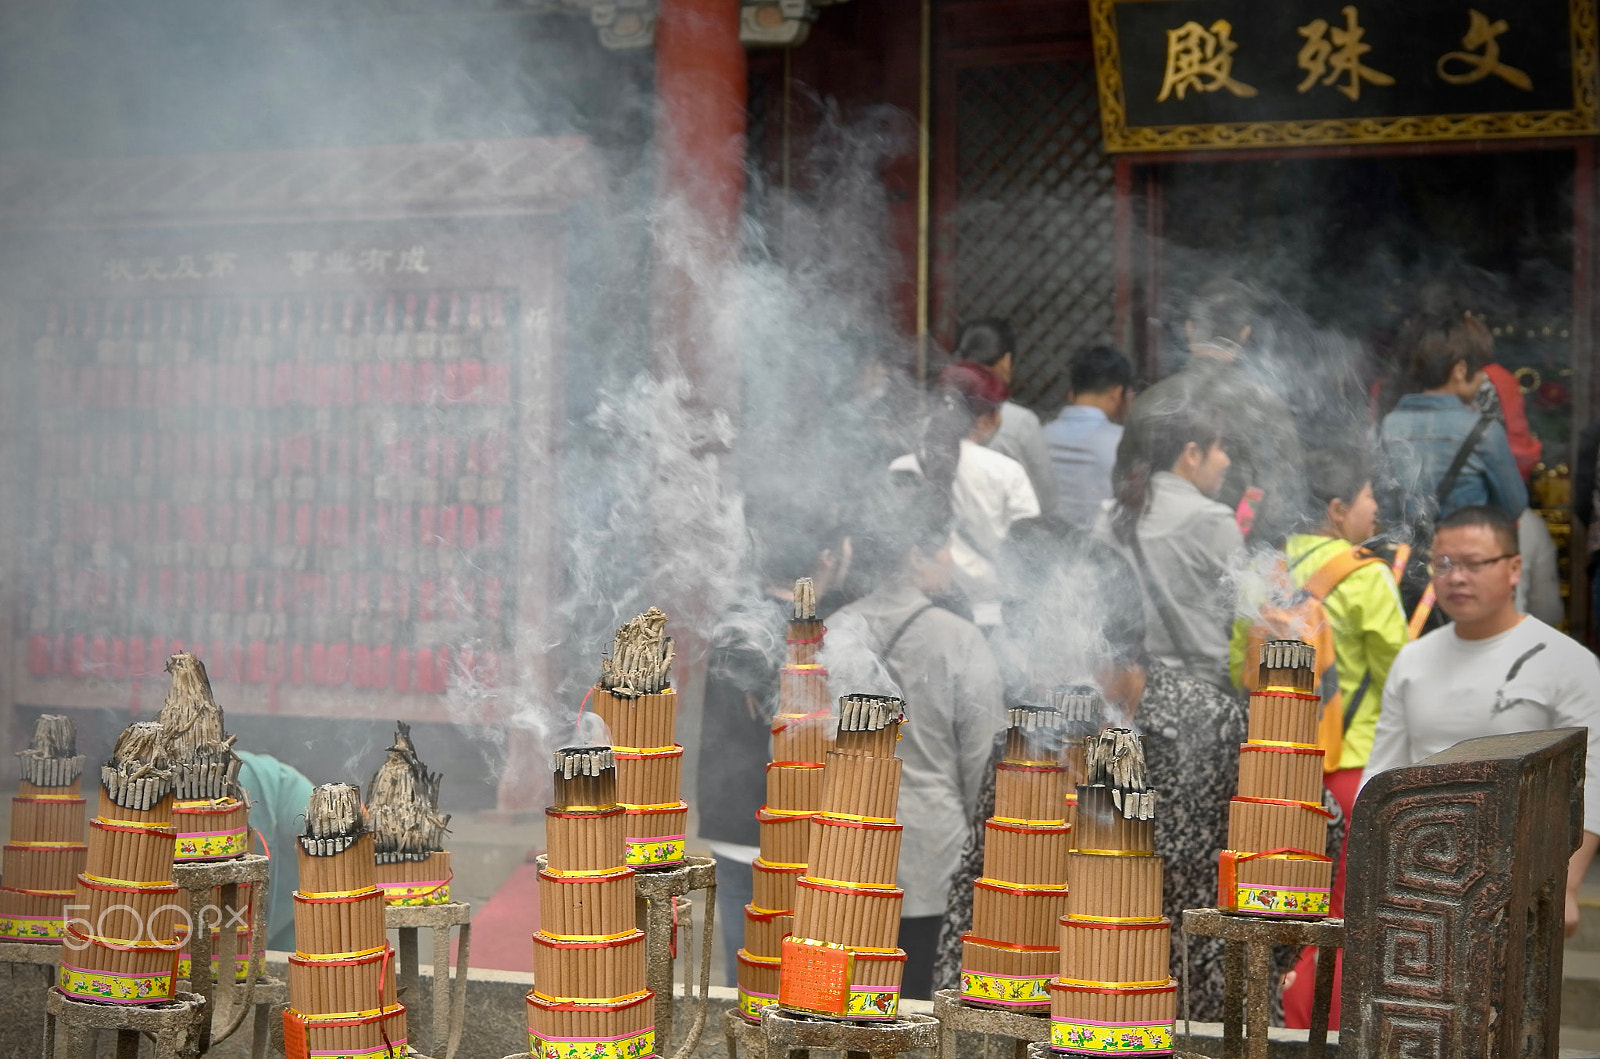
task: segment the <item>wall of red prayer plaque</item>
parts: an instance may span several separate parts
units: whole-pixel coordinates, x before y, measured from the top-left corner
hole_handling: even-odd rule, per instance
[[[21,329],[35,395],[27,430],[38,456],[25,467],[31,511],[26,667],[32,677],[98,677],[118,681],[155,675],[179,646],[201,654],[216,681],[374,690],[442,692],[453,672],[495,686],[509,663],[515,545],[514,296],[500,290],[441,290],[380,294],[104,299],[29,303]]]

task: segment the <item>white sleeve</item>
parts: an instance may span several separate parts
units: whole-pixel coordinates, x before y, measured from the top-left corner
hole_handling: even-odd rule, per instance
[[[1035,491],[1022,464],[1012,459],[1004,470],[1005,505],[1006,503],[1005,524],[1007,528],[1019,520],[1039,517],[1041,513],[1040,505]]]
[[[1573,641],[1554,633],[1565,641],[1562,662],[1554,671],[1561,674],[1561,685],[1551,704],[1552,721],[1555,727],[1584,727],[1588,729],[1583,820],[1583,830],[1600,835],[1600,795],[1591,798],[1588,792],[1600,792],[1600,660]]]
[[[1406,700],[1408,683],[1409,657],[1415,654],[1416,644],[1412,643],[1401,648],[1390,668],[1385,686],[1371,752],[1361,780],[1362,787],[1377,773],[1413,763],[1406,717]]]

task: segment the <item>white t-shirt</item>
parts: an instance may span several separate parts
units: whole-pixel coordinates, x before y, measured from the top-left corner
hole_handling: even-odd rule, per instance
[[[1380,771],[1411,764],[1469,738],[1568,727],[1588,727],[1586,786],[1600,791],[1600,661],[1583,646],[1535,617],[1526,616],[1512,629],[1481,641],[1458,638],[1453,622],[1400,649],[1386,681],[1372,752],[1362,778],[1363,784]],[[1584,830],[1600,835],[1600,797],[1585,799]]]
[[[1010,457],[963,439],[952,489],[951,507],[958,528],[950,547],[956,581],[969,598],[977,625],[998,624],[1001,589],[995,563],[1013,522],[1041,516],[1038,499],[1023,465]],[[890,463],[891,471],[905,470],[922,473],[916,454],[905,454]]]

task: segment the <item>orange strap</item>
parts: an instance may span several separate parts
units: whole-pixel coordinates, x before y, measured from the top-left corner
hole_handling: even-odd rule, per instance
[[[1331,592],[1348,576],[1362,567],[1383,562],[1381,558],[1356,545],[1348,551],[1340,552],[1321,565],[1301,587],[1305,592],[1323,602]]]

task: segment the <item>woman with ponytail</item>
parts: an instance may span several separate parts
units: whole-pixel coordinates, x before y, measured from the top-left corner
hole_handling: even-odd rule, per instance
[[[893,460],[890,471],[917,473],[949,498],[956,524],[951,546],[955,586],[967,598],[973,621],[982,628],[1000,625],[1003,594],[997,564],[1012,524],[1041,515],[1039,503],[1025,469],[1018,461],[983,446],[997,431],[1009,388],[992,369],[972,362],[956,362],[940,373],[917,450]]]
[[[1155,659],[1222,688],[1229,688],[1228,658],[1233,599],[1227,576],[1230,561],[1245,545],[1232,511],[1212,498],[1221,487],[1230,461],[1222,445],[1220,425],[1186,406],[1166,408],[1149,417],[1141,457],[1128,462],[1120,451],[1118,464],[1126,467],[1095,524],[1095,536],[1116,548],[1128,559],[1139,578],[1145,602],[1148,651]]]

